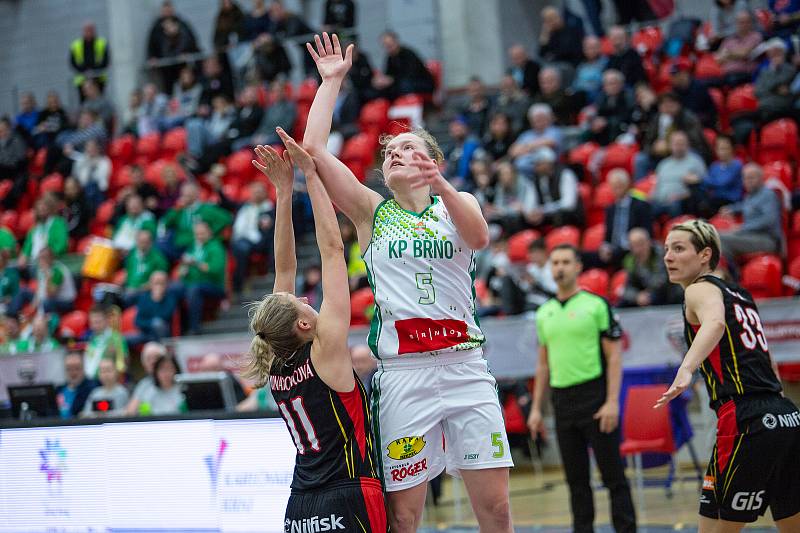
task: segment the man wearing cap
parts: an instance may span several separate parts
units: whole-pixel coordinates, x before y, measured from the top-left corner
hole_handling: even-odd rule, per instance
[[[758,100],[760,119],[765,122],[789,115],[791,113],[794,97],[790,91],[790,87],[796,73],[795,69],[786,59],[787,45],[782,39],[775,37],[762,44],[757,50],[765,53],[768,60],[767,66],[761,70],[755,82],[755,94]]]
[[[532,182],[534,209],[525,214],[527,222],[533,226],[548,225],[556,226],[569,225],[582,225],[583,220],[577,185],[578,181],[573,171],[557,163],[557,157],[555,151],[548,147],[541,147],[533,154],[534,170]]]
[[[716,127],[717,114],[714,102],[706,86],[694,79],[691,73],[692,65],[689,60],[680,57],[670,68],[670,77],[673,91],[677,94],[683,106],[697,115],[704,127],[712,128]]]

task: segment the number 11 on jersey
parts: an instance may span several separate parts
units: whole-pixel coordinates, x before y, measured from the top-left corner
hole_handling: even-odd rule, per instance
[[[425,305],[433,304],[436,300],[436,296],[431,273],[416,273],[416,285],[418,289],[424,293],[424,296],[420,296],[418,303]]]

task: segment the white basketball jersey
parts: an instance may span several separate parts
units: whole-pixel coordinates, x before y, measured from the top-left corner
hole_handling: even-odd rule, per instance
[[[373,354],[380,359],[436,355],[447,352],[473,349],[483,344],[484,338],[476,315],[474,283],[475,270],[474,251],[467,246],[459,235],[440,197],[432,197],[432,204],[419,214],[402,209],[394,199],[383,201],[376,209],[373,221],[372,238],[364,256],[368,271],[369,282],[375,297],[375,310],[368,339]]]

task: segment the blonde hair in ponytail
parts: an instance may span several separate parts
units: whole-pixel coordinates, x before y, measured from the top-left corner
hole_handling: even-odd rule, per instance
[[[298,318],[297,308],[291,298],[281,294],[269,294],[259,302],[252,303],[250,310],[250,329],[254,336],[251,342],[249,354],[250,358],[241,374],[246,378],[255,380],[257,387],[262,387],[267,383],[274,360],[285,361],[302,345],[295,329],[295,324]]]

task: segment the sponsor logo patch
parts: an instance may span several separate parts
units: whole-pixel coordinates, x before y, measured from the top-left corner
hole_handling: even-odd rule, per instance
[[[762,420],[762,424],[763,424],[765,428],[772,430],[777,426],[777,418],[772,414],[768,413],[763,416]]]
[[[427,459],[425,458],[415,463],[408,463],[391,469],[390,474],[392,481],[403,481],[407,476],[415,477],[427,470]]]
[[[465,460],[478,460],[479,456],[479,454],[477,453],[474,453],[470,454],[465,454],[464,459]]]
[[[415,436],[411,437],[403,437],[392,442],[387,447],[387,454],[389,458],[396,460],[404,460],[415,456],[424,449],[426,442],[422,436]]]
[[[764,490],[756,492],[738,492],[733,496],[731,504],[732,509],[739,511],[746,511],[757,510],[761,508],[763,504],[763,495],[765,491]]]
[[[703,482],[703,487],[702,485],[703,490],[714,490],[715,486],[715,478],[712,476],[705,476]]]
[[[285,533],[314,533],[326,531],[341,530],[346,529],[342,522],[345,517],[336,516],[335,514],[323,517],[315,516],[298,520],[285,519],[284,528]]]
[[[461,320],[447,319],[436,320],[424,318],[413,318],[395,321],[395,326],[399,340],[398,354],[435,351],[458,345],[469,341],[467,323]]]

